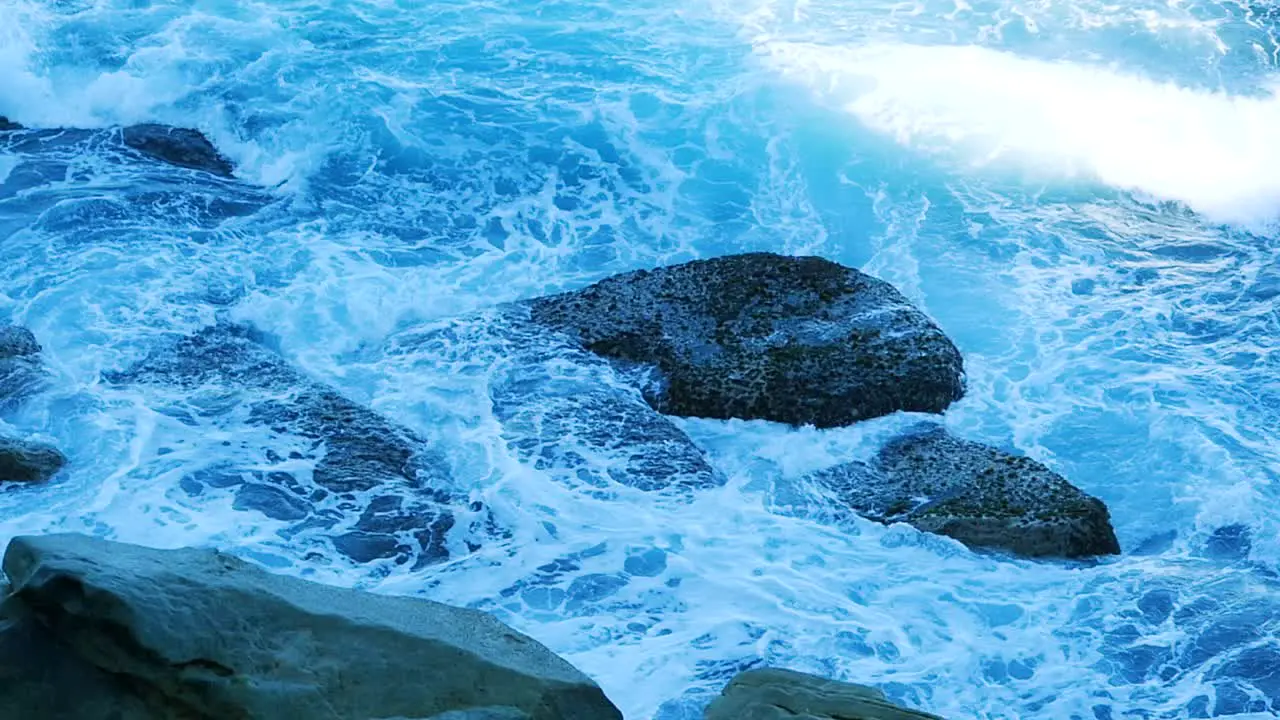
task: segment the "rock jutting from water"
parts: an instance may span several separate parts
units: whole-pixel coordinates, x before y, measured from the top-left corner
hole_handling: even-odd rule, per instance
[[[12,588],[0,614],[0,717],[51,720],[287,719],[354,720],[381,718],[544,720],[620,720],[622,716],[591,679],[539,643],[481,612],[414,598],[370,594],[273,574],[229,555],[206,549],[155,550],[77,534],[14,538],[4,555],[4,569]]]
[[[40,442],[4,436],[0,436],[0,486],[7,482],[28,483],[41,483],[49,480],[61,470],[68,460],[56,447]]]
[[[0,410],[10,410],[19,406],[26,397],[39,388],[43,380],[40,356],[42,349],[32,332],[24,327],[12,325],[0,325]],[[51,479],[68,462],[62,452],[55,447],[42,442],[4,435],[0,435],[0,483],[40,483]]]
[[[888,701],[883,693],[873,688],[831,680],[790,670],[764,668],[745,671],[736,676],[706,711],[704,720],[942,720],[936,716],[900,707]]]
[[[887,443],[870,462],[854,461],[811,474],[811,481],[831,492],[838,500],[862,516],[883,523],[904,522],[919,529],[952,537],[975,549],[997,550],[1033,558],[1079,558],[1120,553],[1107,506],[1035,460],[955,437],[942,427],[926,423]]]
[[[114,142],[150,158],[179,167],[206,172],[219,177],[232,178],[234,171],[234,165],[223,156],[208,138],[198,130],[174,127],[156,123],[143,123],[106,131],[65,128],[32,129],[0,116],[0,132],[13,133],[41,142],[60,140],[69,143],[77,142],[94,133],[119,132]]]
[[[180,167],[204,171],[222,177],[232,177],[234,167],[201,132],[192,129],[178,128],[152,123],[123,127],[122,138],[125,145],[149,156]]]
[[[645,397],[658,411],[679,416],[770,420],[798,425],[835,427],[900,411],[940,412],[964,394],[963,360],[956,347],[935,323],[886,282],[821,258],[750,253],[616,275],[584,289],[529,301],[534,321],[573,336],[586,348],[610,359],[655,370]]]

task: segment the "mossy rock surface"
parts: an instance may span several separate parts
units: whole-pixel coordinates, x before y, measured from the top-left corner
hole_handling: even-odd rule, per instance
[[[1119,546],[1105,504],[1032,458],[1015,455],[984,444],[957,438],[939,425],[923,424],[888,443],[870,462],[850,462],[818,472],[811,478],[834,492],[849,507],[865,517],[884,523],[904,522],[923,530],[956,538],[972,548],[1000,550],[1026,557],[1078,558],[1119,553]]]
[[[645,397],[658,411],[679,416],[773,420],[794,425],[837,427],[899,411],[940,412],[964,394],[962,355],[939,327],[889,283],[821,258],[755,253],[711,259],[615,276],[581,290],[530,301],[533,320],[575,337],[584,347],[615,360],[656,369]]]

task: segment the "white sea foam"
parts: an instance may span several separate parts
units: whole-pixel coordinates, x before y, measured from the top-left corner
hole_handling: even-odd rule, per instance
[[[1254,98],[1194,90],[1095,65],[1037,60],[978,46],[925,46],[890,44],[850,47],[764,42],[758,49],[767,64],[867,125],[906,146],[973,165],[1024,169],[1036,174],[1091,179],[1188,205],[1218,220],[1251,223],[1266,222],[1280,215],[1280,135],[1280,100],[1270,87]]]

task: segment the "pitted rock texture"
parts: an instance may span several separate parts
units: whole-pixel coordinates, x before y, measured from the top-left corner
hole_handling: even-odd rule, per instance
[[[1078,558],[1119,553],[1120,549],[1106,506],[1039,462],[986,445],[957,438],[940,426],[925,424],[888,443],[870,463],[850,462],[815,473],[811,479],[831,491],[859,515],[884,523],[905,522],[921,530],[950,536],[973,548],[1001,550],[1025,557]]]
[[[798,425],[837,427],[899,411],[940,412],[964,394],[963,362],[959,351],[941,329],[888,283],[821,258],[751,253],[617,275],[581,290],[529,301],[534,321],[573,336],[586,348],[613,360],[656,368],[656,380],[646,388],[646,399],[660,412],[681,416],[770,420]]]

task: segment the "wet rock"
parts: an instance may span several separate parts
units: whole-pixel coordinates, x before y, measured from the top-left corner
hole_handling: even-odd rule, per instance
[[[66,458],[56,447],[38,442],[0,436],[0,482],[38,483],[48,481],[66,464]]]
[[[689,437],[668,418],[655,411],[616,368],[563,335],[530,322],[527,308],[507,307],[492,312],[480,313],[393,338],[390,353],[422,357],[425,362],[449,364],[455,374],[488,376],[487,398],[508,442],[524,461],[569,485],[584,485],[606,491],[616,484],[646,491],[682,491],[721,486],[726,481]]]
[[[262,344],[251,328],[218,324],[162,347],[130,370],[106,374],[110,382],[152,385],[179,396],[165,411],[196,423],[211,422],[228,427],[246,424],[267,430],[262,448],[248,448],[244,464],[222,461],[184,478],[182,487],[187,491],[238,487],[234,507],[297,523],[281,533],[290,538],[321,534],[332,547],[359,563],[388,557],[418,567],[447,558],[446,535],[456,526],[455,509],[467,506],[466,498],[455,495],[447,467],[424,438],[304,375]],[[309,473],[266,472],[248,468],[284,461],[276,447],[301,447],[288,462],[311,464]],[[469,526],[460,530],[469,547],[479,546],[469,533],[480,530]]]
[[[530,301],[533,320],[576,338],[585,347],[607,358],[656,370],[645,390],[646,400],[662,413],[684,416],[773,420],[797,425],[838,426],[899,411],[940,412],[964,393],[962,357],[940,328],[888,283],[820,258],[757,253],[725,257],[615,276],[581,290]]]
[[[0,132],[0,151],[10,158],[11,168],[0,184],[0,237],[23,231],[45,238],[54,254],[85,247],[102,248],[132,247],[141,242],[162,244],[166,242],[197,243],[213,240],[220,226],[229,219],[253,215],[280,200],[272,192],[210,172],[193,172],[125,145],[121,128],[99,129],[26,129]],[[189,287],[175,302],[202,303],[223,302],[238,291],[212,279],[209,288]],[[68,177],[82,181],[71,189],[66,185]],[[89,191],[91,187],[110,187],[110,192]]]
[[[136,152],[174,166],[203,171],[219,177],[229,178],[233,176],[234,167],[200,131],[151,123],[99,130],[68,128],[28,128],[0,117],[0,132],[12,133],[7,149],[19,154],[78,147],[83,150],[114,145],[136,158]]]
[[[154,550],[77,535],[14,538],[5,555],[4,568],[15,590],[10,602],[21,607],[19,618],[0,633],[0,707],[10,711],[5,717],[58,717],[47,710],[56,703],[101,707],[90,699],[115,697],[120,714],[88,713],[64,717],[134,720],[170,718],[319,718],[361,720],[372,717],[561,720],[609,720],[623,717],[594,682],[546,648],[483,613],[419,599],[368,594],[273,574],[233,557],[210,550]],[[18,654],[9,649],[29,650],[36,655]]]
[[[705,720],[939,720],[937,716],[900,707],[889,702],[882,692],[873,688],[836,681],[788,670],[765,668],[742,672],[733,679],[718,698],[711,703],[705,714]]]
[[[975,549],[1001,550],[1026,557],[1077,558],[1118,553],[1120,549],[1105,505],[1032,458],[1013,455],[989,446],[956,438],[938,425],[922,425],[886,445],[870,463],[851,462],[813,474],[812,480],[832,491],[842,502],[866,518],[886,523],[905,522],[921,530],[950,536]]]
[[[180,167],[204,171],[222,177],[232,177],[234,167],[203,134],[196,130],[149,123],[125,127],[122,131],[122,138],[125,145],[149,156]]]
[[[12,408],[21,400],[39,387],[42,377],[40,358],[41,347],[30,330],[19,326],[9,325],[0,325],[0,410]]]
[[[307,503],[286,490],[276,486],[259,483],[247,483],[240,486],[236,494],[233,508],[237,510],[256,510],[273,519],[290,521],[302,519],[311,514]]]
[[[42,349],[31,331],[21,326],[6,325],[0,327],[0,359],[8,359],[38,355]]]
[[[1248,526],[1240,524],[1233,524],[1216,528],[1207,540],[1205,544],[1204,554],[1210,558],[1222,560],[1242,560],[1247,559],[1252,548],[1252,535]]]

